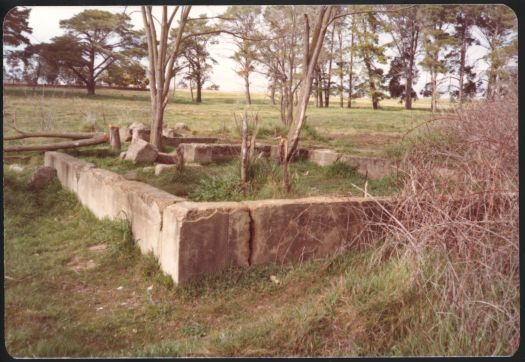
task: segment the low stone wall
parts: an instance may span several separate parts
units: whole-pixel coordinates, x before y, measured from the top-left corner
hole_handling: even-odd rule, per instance
[[[219,162],[231,160],[239,157],[241,150],[241,144],[210,144],[186,143],[179,146],[181,148],[184,155],[184,162],[202,164],[206,164],[214,162]],[[257,153],[263,153],[263,157],[270,157],[272,146],[268,145],[256,144],[255,149]]]
[[[321,166],[326,166],[338,161],[342,162],[351,166],[356,167],[357,171],[363,175],[368,174],[368,177],[373,179],[383,177],[392,173],[395,171],[395,165],[391,162],[383,158],[356,156],[343,154],[327,149],[309,149],[299,148],[293,160],[307,160]],[[237,144],[212,144],[186,143],[179,146],[183,150],[185,162],[201,164],[231,160],[239,157],[241,145]],[[275,160],[279,159],[279,149],[277,145],[256,144],[256,152],[262,153],[264,157]]]
[[[208,273],[220,271],[230,266],[243,267],[273,263],[283,264],[299,262],[336,253],[363,243],[370,239],[380,237],[377,233],[364,227],[364,218],[382,219],[387,216],[382,210],[392,202],[384,197],[377,202],[361,198],[314,197],[289,200],[268,200],[237,202],[190,202],[143,183],[125,180],[122,176],[109,171],[96,168],[91,164],[59,152],[45,152],[45,165],[55,167],[63,185],[76,193],[81,203],[93,212],[98,218],[127,219],[131,224],[133,235],[143,253],[152,252],[158,260],[161,269],[172,277],[175,283],[181,283]]]

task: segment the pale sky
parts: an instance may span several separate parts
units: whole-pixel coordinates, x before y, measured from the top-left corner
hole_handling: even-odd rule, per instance
[[[86,9],[100,9],[112,12],[120,12],[124,11],[124,6],[32,6],[28,25],[33,28],[33,33],[30,37],[33,43],[46,42],[55,36],[63,34],[63,30],[59,26],[59,20],[70,18]],[[244,81],[235,73],[236,63],[229,58],[233,53],[235,48],[229,35],[219,35],[218,44],[210,46],[210,54],[217,60],[218,64],[214,65],[211,77],[212,82],[219,85],[221,90],[242,92],[244,88]],[[193,6],[190,13],[191,18],[204,13],[210,16],[215,16],[224,12],[228,6]],[[258,92],[265,92],[267,87],[267,79],[262,75],[255,72],[250,76],[251,90]],[[131,21],[136,30],[144,28],[139,6],[128,6],[125,11],[131,17]],[[472,62],[480,58],[485,54],[485,50],[479,46],[472,46],[467,55]],[[415,87],[417,93],[429,79],[426,72],[420,71],[420,76]],[[482,61],[478,61],[477,66],[478,70],[484,69],[487,65]],[[390,41],[389,36],[385,35],[379,39],[383,42]],[[384,66],[385,72],[388,71],[389,64]],[[393,55],[390,50],[386,55]]]

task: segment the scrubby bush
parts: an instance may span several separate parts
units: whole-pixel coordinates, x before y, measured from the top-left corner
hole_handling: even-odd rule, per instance
[[[430,321],[412,321],[411,329],[421,328],[421,337],[428,343],[446,343],[443,347],[453,354],[461,354],[461,347],[476,354],[512,354],[518,346],[520,337],[518,204],[518,100],[515,93],[500,101],[472,104],[456,110],[454,114],[433,121],[425,131],[420,131],[418,139],[410,144],[402,161],[402,169],[405,174],[404,185],[390,222],[384,226],[388,236],[376,253],[377,261],[395,257],[413,259],[414,293],[426,299],[421,314],[432,316]]]

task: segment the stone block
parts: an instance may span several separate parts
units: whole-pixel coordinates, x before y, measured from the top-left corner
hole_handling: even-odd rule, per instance
[[[363,202],[366,199],[356,198],[326,197],[311,197],[302,199],[288,200],[272,200],[250,201],[240,203],[249,208],[252,221],[251,228],[251,257],[250,264],[261,265],[272,263],[281,264],[295,263],[314,258],[327,256],[347,249],[364,241],[363,236],[364,225],[363,221],[366,213],[363,209]],[[374,205],[366,204],[369,208],[374,209]]]
[[[154,187],[150,185],[134,181],[124,181],[114,185],[115,201],[123,205],[122,209],[131,225],[133,236],[140,248],[142,253],[152,252],[156,259],[160,257],[159,253],[160,233],[162,228],[163,212],[167,206],[186,200]]]
[[[318,149],[314,150],[308,150],[308,160],[320,166],[326,166],[331,164],[339,159],[342,156],[338,153],[328,149]]]
[[[217,140],[217,138],[209,137],[177,137],[163,136],[162,138],[162,142],[163,146],[167,146],[176,147],[181,144],[186,143],[204,143],[202,144],[215,143]]]
[[[128,214],[127,201],[127,196],[117,186],[118,183],[125,181],[124,177],[113,172],[101,169],[91,168],[80,172],[78,182],[77,194],[79,201],[93,213],[97,218],[126,219]]]
[[[181,283],[202,275],[220,271],[232,266],[248,267],[249,263],[250,245],[250,219],[248,209],[239,203],[230,202],[197,203],[193,202],[182,202],[167,207],[164,211],[159,254],[159,262],[162,270],[173,277],[175,283]]]
[[[136,138],[132,140],[132,141],[127,151],[126,152],[125,159],[131,161],[135,164],[146,162],[152,162],[156,160],[158,152],[158,149],[153,145],[141,139]]]
[[[132,136],[132,131],[130,128],[122,126],[122,127],[119,128],[119,135],[121,142],[127,142],[131,140]]]
[[[135,128],[133,129],[132,130],[132,135],[131,139],[132,141],[138,139],[145,140],[143,141],[149,142],[150,138],[150,130],[146,129],[139,128]]]
[[[344,163],[351,166],[356,167],[358,172],[364,176],[368,171],[368,177],[371,179],[381,178],[390,174],[395,170],[393,163],[386,159],[375,157],[354,156],[348,155],[342,155],[340,160]]]
[[[94,164],[81,160],[64,153],[52,151],[45,152],[44,161],[44,165],[55,168],[57,171],[57,176],[62,185],[73,192],[77,192],[80,173],[85,170],[94,168]]]
[[[168,153],[158,152],[156,160],[156,162],[163,164],[176,164],[178,160],[178,155],[177,157],[176,153]]]

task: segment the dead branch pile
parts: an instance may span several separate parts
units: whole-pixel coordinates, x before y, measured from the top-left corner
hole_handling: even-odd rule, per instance
[[[483,347],[496,354],[514,353],[519,343],[519,309],[518,162],[518,98],[515,92],[500,101],[479,103],[456,110],[455,116],[434,122],[410,147],[403,161],[404,187],[397,206],[392,213],[395,221],[382,225],[389,235],[377,253],[378,259],[402,254],[415,262],[414,272],[418,292],[429,299],[428,309],[433,305],[440,319],[452,318],[461,328],[469,343],[478,343],[483,334],[483,341],[491,341]],[[430,295],[437,296],[432,300]]]

